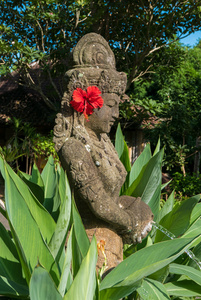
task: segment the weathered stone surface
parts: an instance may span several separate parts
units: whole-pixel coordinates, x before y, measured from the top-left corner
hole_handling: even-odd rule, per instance
[[[105,271],[108,271],[117,266],[123,259],[123,243],[121,237],[116,233],[110,229],[106,227],[100,227],[96,228],[86,229],[87,234],[90,240],[91,240],[94,234],[96,238],[97,242],[98,250],[98,256],[97,269],[101,269],[104,265],[105,261],[105,256],[106,258],[106,266]]]
[[[101,36],[94,33],[91,33],[86,35],[79,41],[72,54],[73,59],[72,68],[66,74],[66,88],[61,105],[61,113],[57,115],[56,124],[54,131],[54,135],[55,147],[59,154],[63,167],[67,172],[71,187],[74,192],[76,203],[84,224],[87,229],[89,236],[96,230],[97,239],[105,241],[106,254],[109,266],[115,266],[122,258],[122,245],[121,236],[127,242],[141,242],[151,228],[151,223],[153,216],[149,207],[138,198],[128,197],[119,197],[119,193],[126,177],[126,171],[120,160],[114,147],[108,136],[112,125],[119,115],[119,106],[120,98],[124,96],[126,85],[126,74],[117,72],[115,65],[115,60],[114,55],[106,41]],[[86,91],[89,86],[97,86],[101,92],[101,96],[104,101],[103,107],[94,110],[93,114],[86,120],[83,114],[76,111],[71,107],[70,102],[72,98],[73,91],[78,87]],[[99,267],[103,262],[99,256]]]

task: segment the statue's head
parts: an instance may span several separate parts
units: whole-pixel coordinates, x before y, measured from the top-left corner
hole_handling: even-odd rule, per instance
[[[61,106],[61,114],[57,115],[55,130],[54,129],[55,136],[56,148],[58,151],[65,141],[72,133],[74,128],[78,126],[91,128],[93,130],[97,133],[108,133],[112,125],[119,114],[119,106],[120,98],[124,95],[126,87],[127,79],[126,74],[121,72],[116,72],[115,59],[114,54],[105,39],[99,35],[94,33],[90,33],[82,37],[72,52],[72,67],[66,74],[67,84]],[[88,109],[82,103],[73,103],[77,99],[76,97],[84,98],[91,95],[91,90],[97,98],[95,102],[95,108],[91,109],[90,103]]]

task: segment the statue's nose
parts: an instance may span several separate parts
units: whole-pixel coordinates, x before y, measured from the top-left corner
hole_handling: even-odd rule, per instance
[[[114,118],[118,118],[119,116],[119,108],[117,107],[115,107],[114,106],[112,115]]]

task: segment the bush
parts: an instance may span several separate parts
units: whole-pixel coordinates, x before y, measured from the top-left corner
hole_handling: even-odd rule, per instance
[[[125,299],[136,300],[140,298],[145,300],[150,299],[170,299],[170,297],[192,297],[201,296],[201,289],[200,270],[195,269],[199,267],[186,254],[187,249],[192,248],[192,253],[200,260],[201,237],[200,233],[201,219],[201,208],[199,202],[200,196],[196,196],[179,204],[174,205],[174,198],[172,193],[164,206],[160,210],[160,196],[161,182],[159,181],[161,169],[162,153],[158,144],[154,154],[150,156],[150,146],[146,148],[140,157],[135,163],[135,169],[130,169],[126,184],[121,191],[134,196],[138,193],[150,206],[155,213],[155,220],[174,234],[177,238],[169,240],[167,236],[153,228],[151,234],[143,240],[142,244],[137,245],[127,245],[124,255],[126,258],[102,280],[96,276],[97,246],[95,237],[90,244],[71,194],[67,178],[62,168],[54,164],[54,159],[50,157],[41,175],[34,164],[32,175],[20,172],[19,176],[15,173],[2,157],[0,157],[0,170],[5,181],[5,202],[6,210],[0,209],[1,213],[7,218],[10,225],[10,233],[0,223],[0,295],[21,299],[42,300],[79,300],[83,299],[92,300],[116,300],[126,297]],[[123,161],[127,162],[127,150],[120,131],[118,129],[116,145]],[[69,237],[65,248],[67,233]]]
[[[193,176],[186,174],[185,178],[183,175],[183,174],[177,172],[173,174],[173,179],[170,184],[170,188],[176,192],[176,198],[180,199],[180,200],[188,198],[188,197],[196,195],[200,193],[201,191],[201,175],[198,177],[197,178],[194,174]]]

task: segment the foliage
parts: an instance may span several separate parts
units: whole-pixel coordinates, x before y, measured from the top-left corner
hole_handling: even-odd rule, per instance
[[[37,133],[35,128],[30,125],[30,123],[25,123],[20,120],[21,119],[13,118],[11,120],[13,124],[13,133],[10,139],[8,140],[7,145],[2,148],[1,151],[6,161],[10,163],[13,166],[15,166],[15,163],[18,170],[20,163],[19,158],[23,159],[26,158],[26,173],[31,173],[31,169],[33,165],[33,162],[37,162],[42,159],[43,159],[45,166],[46,161],[51,154],[54,158],[55,162],[59,160],[56,152],[54,147],[53,138],[53,130],[48,135],[44,135]]]
[[[188,173],[198,172],[194,162],[195,154],[200,151],[197,141],[201,133],[200,111],[201,111],[200,97],[201,71],[200,73],[201,59],[201,50],[199,44],[192,49],[184,47],[180,44],[175,44],[167,49],[163,49],[163,55],[167,65],[155,66],[155,73],[146,78],[140,80],[134,84],[134,88],[130,95],[131,98],[130,107],[126,108],[129,112],[128,116],[128,120],[137,122],[139,127],[140,123],[145,130],[146,138],[154,144],[157,143],[158,136],[160,136],[161,142],[165,147],[165,154],[164,165],[167,172],[173,173],[182,171],[184,176]],[[130,109],[135,105],[134,114]]]
[[[58,162],[58,156],[55,149],[55,145],[53,142],[53,131],[52,131],[46,136],[40,134],[36,134],[36,135],[33,139],[33,144],[32,148],[34,153],[34,158],[36,159],[40,157],[45,157],[46,161],[50,155],[52,155],[54,159],[54,160]]]
[[[198,177],[194,175],[192,176],[188,174],[186,176],[182,176],[184,175],[178,172],[173,174],[173,179],[171,183],[170,184],[170,188],[176,192],[178,194],[175,196],[181,200],[184,198],[185,198],[199,194],[201,190],[201,176]]]
[[[172,195],[160,211],[158,210],[160,198],[156,197],[145,197],[148,193],[148,184],[151,195],[156,194],[157,188],[145,179],[141,179],[142,185],[135,183],[136,189],[132,185],[132,190],[144,193],[144,201],[148,201],[149,205],[155,213],[155,220],[170,229],[179,238],[165,241],[165,237],[153,229],[150,236],[143,240],[142,244],[136,246],[132,245],[127,247],[125,254],[126,259],[122,262],[101,281],[97,280],[96,275],[97,247],[95,237],[90,244],[76,208],[65,173],[58,165],[55,170],[54,159],[50,157],[41,175],[35,165],[30,176],[21,172],[20,177],[16,175],[3,158],[0,158],[0,169],[5,182],[5,202],[6,210],[1,209],[1,213],[8,219],[11,231],[7,231],[0,223],[1,246],[0,261],[0,294],[21,299],[42,300],[46,298],[57,300],[83,299],[94,300],[117,300],[124,297],[128,299],[148,299],[148,295],[157,294],[159,299],[169,299],[173,295],[182,295],[186,292],[190,296],[200,296],[200,270],[196,270],[189,258],[184,252],[191,247],[198,258],[201,258],[199,249],[201,244],[200,227],[200,221],[201,209],[198,201],[200,197],[196,196],[173,208],[174,200]],[[149,146],[146,148],[135,167],[130,174],[129,178],[137,182],[139,178],[146,177],[146,173],[153,179],[155,173],[157,179],[161,165],[161,158],[162,154],[159,143],[152,157]],[[119,145],[124,145],[125,152],[121,157],[123,161],[127,161],[125,144],[121,141],[115,143]],[[117,134],[117,139],[122,139],[122,134],[119,127]],[[65,243],[68,232],[68,241],[65,250]]]
[[[184,237],[193,235],[198,233],[200,224],[201,208],[199,201],[201,195],[196,195],[180,203],[175,200],[173,191],[162,207],[160,207],[160,200],[161,190],[165,186],[161,186],[161,169],[163,152],[160,148],[160,139],[152,156],[149,143],[132,167],[130,172],[127,177],[126,182],[130,179],[131,183],[135,188],[133,194],[128,193],[132,190],[129,186],[123,193],[134,196],[141,196],[142,201],[145,201],[151,208],[154,215],[154,221],[161,225],[171,232],[175,237]],[[201,271],[200,267],[185,253],[173,263],[145,278],[141,285],[128,299],[138,300],[140,296],[143,299],[155,299],[155,294],[160,299],[170,299],[170,297],[178,296],[180,297],[184,296],[194,297],[200,295],[200,288],[197,283]],[[151,233],[141,244],[129,246],[125,245],[124,257],[128,257],[134,253],[137,253],[143,249],[151,249],[150,247],[159,243],[165,240],[169,240],[169,238],[161,232],[153,228]],[[123,135],[119,125],[116,134],[116,149],[123,164],[127,167],[128,155],[127,145],[123,141]],[[193,251],[200,262],[201,259],[199,251],[201,244],[199,240],[197,245],[193,245]],[[193,276],[189,276],[189,272],[197,273],[196,285],[192,280]],[[184,273],[175,271],[174,267],[181,270],[185,269]],[[145,187],[144,191],[139,192],[141,186]],[[146,189],[149,191],[147,197],[145,197]],[[148,259],[151,259],[148,251]],[[181,274],[178,277],[173,274]],[[192,269],[192,266],[199,270]],[[186,278],[187,281],[181,281]],[[172,273],[172,267],[174,270]]]
[[[169,1],[164,2],[139,0],[134,2],[130,0],[126,1],[107,1],[103,0],[95,1],[84,0],[80,1],[65,0],[59,1],[48,0],[46,1],[36,0],[24,1],[5,0],[0,2],[0,38],[1,66],[0,75],[10,74],[10,77],[14,80],[38,93],[49,108],[57,111],[57,99],[61,100],[63,92],[63,75],[70,64],[69,53],[80,37],[89,32],[95,32],[104,36],[114,50],[117,60],[117,65],[119,69],[128,73],[128,88],[135,79],[151,71],[155,60],[155,53],[166,45],[191,33],[200,29],[200,2],[195,0],[185,2]],[[15,72],[11,74],[12,70],[20,73],[20,82]],[[57,77],[61,78],[59,87],[56,82]],[[44,83],[47,88],[43,89]]]

